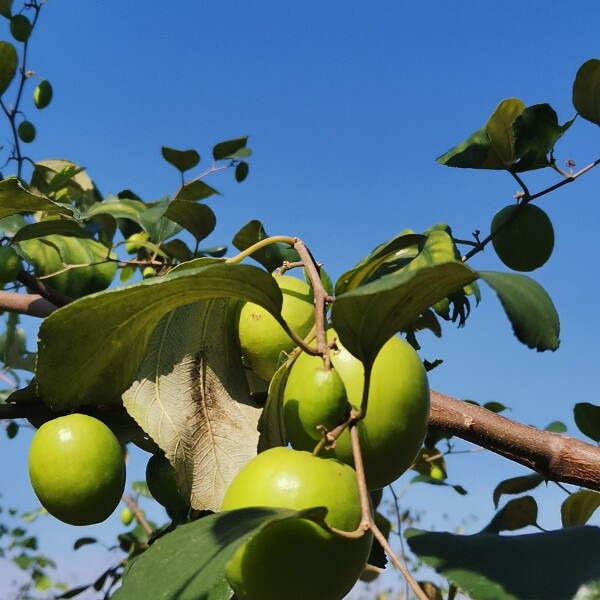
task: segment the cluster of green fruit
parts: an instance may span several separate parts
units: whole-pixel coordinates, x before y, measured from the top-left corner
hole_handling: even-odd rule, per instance
[[[513,270],[529,272],[534,270],[545,264],[552,254],[554,246],[554,230],[550,218],[543,210],[533,204],[515,205],[502,208],[494,217],[491,226],[491,231],[493,235],[492,244],[497,255],[504,264]]]
[[[287,439],[291,448],[273,448],[258,455],[235,478],[226,493],[222,508],[227,510],[253,506],[285,507],[297,510],[318,506],[327,507],[326,525],[347,531],[355,531],[361,520],[361,508],[349,431],[345,430],[337,440],[334,449],[324,451],[318,456],[312,454],[324,432],[329,431],[346,420],[350,411],[361,407],[364,384],[363,364],[336,340],[336,349],[331,351],[327,367],[322,357],[301,353],[292,364],[283,395],[283,417]],[[240,548],[226,570],[228,581],[240,600],[261,600],[284,597],[294,600],[306,597],[306,589],[311,589],[311,598],[333,600],[344,597],[362,573],[368,557],[372,540],[370,532],[359,538],[341,537],[310,521],[299,519],[272,524]],[[356,426],[361,448],[367,486],[370,491],[378,490],[396,480],[414,461],[425,436],[429,410],[429,390],[425,369],[413,348],[401,338],[393,337],[383,347],[374,362],[369,389],[367,414]],[[295,344],[271,315],[259,306],[247,302],[241,311],[239,325],[240,344],[245,361],[259,377],[269,380]],[[314,309],[312,291],[308,285],[294,277],[280,276],[275,278],[283,294],[282,317],[299,336],[305,337],[314,326]],[[335,330],[327,331],[328,341],[336,339]]]
[[[51,515],[68,524],[80,526],[100,523],[112,514],[121,500],[125,484],[125,463],[120,443],[110,429],[99,420],[85,414],[72,414],[48,421],[41,426],[33,437],[29,453],[29,474],[33,489],[42,505]],[[149,460],[146,471],[146,478],[149,491],[156,500],[168,509],[176,511],[185,507],[185,502],[177,489],[175,470],[164,454],[154,454]],[[124,524],[130,524],[133,515],[129,509],[124,509],[121,518]]]

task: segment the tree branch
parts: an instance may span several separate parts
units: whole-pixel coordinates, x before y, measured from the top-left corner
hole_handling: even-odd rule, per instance
[[[430,425],[468,441],[536,471],[546,480],[573,484],[600,491],[600,448],[580,440],[565,435],[539,430],[534,427],[522,424],[492,412],[482,407],[461,401],[432,390],[431,395],[431,404]]]
[[[21,294],[13,292],[0,291],[0,311],[7,311],[13,313],[23,314],[35,317],[44,318],[56,310],[57,306],[41,296],[37,294]]]

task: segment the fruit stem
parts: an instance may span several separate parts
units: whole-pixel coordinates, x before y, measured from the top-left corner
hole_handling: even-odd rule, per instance
[[[281,243],[286,244],[293,247],[297,238],[293,238],[289,236],[271,236],[257,242],[235,256],[227,259],[225,262],[229,264],[239,264],[244,259],[252,255],[254,252],[272,244]]]

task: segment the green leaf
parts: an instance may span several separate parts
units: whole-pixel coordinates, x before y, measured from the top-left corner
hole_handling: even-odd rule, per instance
[[[459,495],[467,495],[468,492],[460,485],[456,485],[450,484],[443,480],[437,479],[425,474],[419,474],[411,479],[410,484],[419,483],[425,483],[442,487],[450,487],[454,489]]]
[[[221,584],[225,568],[237,549],[249,538],[255,536],[263,528],[277,521],[292,518],[310,518],[314,511],[294,511],[287,509],[261,508],[247,508],[210,515],[192,523],[181,526],[174,531],[160,538],[136,560],[124,577],[122,587],[113,595],[113,600],[138,600],[142,598],[158,598],[184,600],[208,600],[213,586]]]
[[[496,292],[507,315],[512,325],[515,336],[524,344],[539,351],[556,350],[559,345],[559,319],[552,301],[546,292],[537,282],[521,274],[484,271],[479,271],[478,275]]]
[[[482,533],[498,533],[501,531],[512,531],[529,526],[536,526],[537,522],[538,508],[536,500],[531,496],[525,496],[511,500],[499,511],[496,514],[491,521],[482,531]]]
[[[225,141],[217,144],[213,148],[213,157],[215,161],[230,158],[236,158],[239,151],[246,147],[248,136]],[[248,154],[243,153],[244,157]]]
[[[97,543],[97,539],[96,538],[88,537],[81,537],[83,538],[79,538],[74,542],[73,549],[76,550],[84,546],[93,544]]]
[[[436,302],[475,280],[476,274],[466,265],[457,261],[422,268],[416,271],[405,269],[339,295],[333,305],[331,316],[333,324],[344,346],[357,358],[370,367],[383,344],[394,334],[410,323],[421,313]]]
[[[259,420],[258,427],[260,434],[257,447],[259,452],[261,452],[275,446],[283,446],[287,445],[283,414],[283,396],[291,365],[283,364],[276,372],[269,384],[267,400]]]
[[[195,179],[183,185],[177,192],[173,198],[173,200],[192,202],[205,199],[216,194],[221,195],[218,191],[210,186],[200,179]]]
[[[555,433],[563,434],[567,432],[567,428],[565,424],[562,422],[558,421],[554,421],[550,423],[545,427],[545,430],[550,432]]]
[[[54,234],[91,239],[92,235],[75,220],[66,218],[58,219],[53,219],[45,220],[23,226],[14,236],[12,242],[14,243],[46,236]]]
[[[474,600],[573,600],[580,589],[600,582],[600,528],[587,526],[526,535],[504,536],[485,534],[468,536],[412,530],[407,531],[406,536],[411,550],[422,560]]]
[[[487,127],[483,126],[472,134],[463,142],[436,159],[437,162],[445,166],[461,168],[490,169],[506,169],[505,165],[501,162],[496,154],[491,151],[491,143],[485,128]]]
[[[507,494],[511,495],[518,494],[535,489],[544,479],[536,473],[528,475],[521,476],[505,480],[499,483],[494,490],[493,495],[493,499],[494,507],[497,508],[500,499],[502,495]]]
[[[283,326],[287,327],[281,316],[282,295],[272,276],[261,269],[247,265],[226,264],[209,259],[198,259],[188,264],[191,268],[176,270],[163,277],[150,279],[128,286],[85,297],[56,311],[43,321],[39,333],[39,349],[36,380],[39,394],[50,407],[67,410],[76,406],[105,404],[119,402],[119,396],[134,380],[139,370],[154,329],[162,317],[177,307],[197,301],[215,298],[235,298],[251,301],[267,309]],[[77,386],[64,386],[66,380],[77,380]],[[110,352],[97,352],[102,347],[110,348]]]
[[[243,182],[247,177],[249,173],[249,165],[246,161],[242,161],[236,165],[235,170],[235,178],[238,183]]]
[[[146,481],[138,481],[131,484],[132,490],[137,494],[144,497],[148,498],[152,498],[152,496],[148,489]]]
[[[165,216],[180,225],[193,235],[197,243],[206,238],[214,229],[216,225],[216,217],[213,211],[206,205],[176,200],[170,202],[165,214]]]
[[[12,0],[0,0],[0,15],[4,16],[5,18],[10,19],[12,15],[11,11],[12,5]]]
[[[514,98],[510,98],[502,101],[496,108],[486,124],[486,132],[490,140],[491,149],[507,169],[516,161],[515,140],[515,136],[513,128],[513,124],[519,115],[521,115],[525,108],[524,104],[521,100]]]
[[[578,70],[573,86],[573,104],[578,113],[585,119],[597,125],[600,125],[600,59],[594,59],[587,60]]]
[[[495,413],[499,413],[504,411],[507,410],[507,407],[501,403],[493,401],[489,402],[485,403],[484,402],[483,407]]]
[[[513,126],[515,138],[515,147],[518,159],[519,159],[513,169],[516,173],[542,168],[551,165],[550,155],[556,143],[573,123],[574,118],[559,126],[556,113],[547,103],[526,107],[521,115],[517,117]]]
[[[163,146],[161,149],[162,155],[165,160],[183,173],[188,170],[193,168],[199,164],[200,160],[200,156],[198,152],[194,150],[178,150]]]
[[[15,76],[18,64],[18,57],[16,49],[10,42],[0,41],[0,95],[2,95],[7,89]]]
[[[578,428],[582,433],[596,442],[600,442],[600,406],[585,402],[575,404],[574,409],[574,419]]]
[[[561,504],[561,518],[563,527],[573,527],[585,525],[596,510],[600,505],[600,493],[592,490],[580,490],[569,495],[567,499]]]
[[[19,430],[19,426],[17,422],[13,421],[10,421],[6,427],[6,433],[8,438],[10,439],[14,439],[17,435]]]
[[[235,321],[235,304],[226,299],[212,299],[182,306],[164,316],[156,327],[136,381],[122,396],[125,408],[143,429],[161,448],[176,470],[178,487],[182,495],[194,509],[216,511],[220,509],[225,492],[236,474],[257,453],[259,409],[252,403],[239,351]],[[210,377],[198,374],[211,373]]]
[[[41,211],[51,214],[63,214],[67,215],[72,214],[72,210],[67,206],[53,201],[44,196],[35,194],[25,189],[17,178],[9,178],[0,182],[0,218],[2,218],[23,212],[30,213]]]
[[[140,215],[147,210],[147,205],[143,202],[131,199],[123,199],[113,196],[109,196],[105,201],[96,203],[92,205],[84,212],[80,215],[82,219],[87,219],[103,215],[107,215],[116,219],[129,219],[141,226]]]
[[[279,243],[272,244],[253,253],[252,258],[261,264],[268,270],[273,271],[282,265],[284,261],[295,262],[299,260],[299,256],[294,249],[284,244]],[[269,237],[260,221],[254,219],[237,232],[232,242],[235,247],[242,252],[257,242]]]

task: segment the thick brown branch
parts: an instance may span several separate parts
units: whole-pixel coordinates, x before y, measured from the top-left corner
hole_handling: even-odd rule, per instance
[[[35,317],[43,318],[47,316],[57,309],[57,306],[41,296],[37,294],[21,294],[13,292],[0,291],[0,311],[7,311],[13,313],[23,314]]]
[[[21,270],[18,276],[18,280],[32,290],[58,307],[61,307],[66,305],[73,301],[73,298],[71,298],[46,285],[42,280],[37,278],[23,270]]]
[[[487,449],[534,470],[547,480],[573,484],[600,491],[600,448],[569,436],[539,430],[534,427],[519,423],[478,406],[432,391],[430,425]]]

